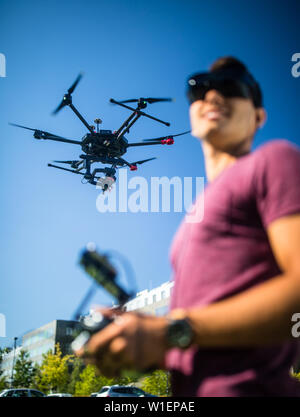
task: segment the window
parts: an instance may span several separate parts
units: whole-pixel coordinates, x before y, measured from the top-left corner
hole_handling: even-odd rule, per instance
[[[44,397],[44,394],[43,393],[39,391],[31,390],[30,393],[31,393],[31,397]]]
[[[133,391],[129,388],[114,388],[113,391],[117,393],[124,394],[131,394],[132,392]]]
[[[144,391],[141,390],[141,389],[134,387],[119,387],[117,388],[112,388],[113,392],[120,394],[131,395],[138,396],[145,395]]]
[[[102,387],[102,388],[99,392],[99,393],[103,393],[108,391],[109,387]]]
[[[72,336],[73,334],[73,329],[69,327],[67,327],[66,330],[66,335],[68,336]]]
[[[145,395],[145,392],[142,390],[138,388],[134,388],[133,386],[132,391],[133,393],[139,396]]]
[[[13,391],[12,397],[28,397],[28,391],[26,390],[15,390],[17,391]]]

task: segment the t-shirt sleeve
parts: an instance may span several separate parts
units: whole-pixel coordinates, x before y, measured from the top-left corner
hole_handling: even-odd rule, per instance
[[[263,223],[265,227],[278,218],[293,214],[300,213],[300,149],[295,145],[285,140],[277,140],[266,145],[264,149],[259,152],[256,176],[256,196],[257,206]]]

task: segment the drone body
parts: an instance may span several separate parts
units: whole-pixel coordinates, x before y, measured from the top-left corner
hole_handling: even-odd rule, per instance
[[[101,130],[92,134],[90,132],[84,136],[82,140],[82,151],[89,155],[92,155],[100,157],[106,157],[104,156],[113,157],[119,157],[126,153],[127,149],[128,143],[127,139],[123,136],[117,139],[111,130]]]
[[[33,135],[35,139],[52,140],[79,145],[83,153],[80,155],[78,160],[64,161],[53,161],[58,163],[70,165],[71,169],[51,164],[49,166],[81,175],[88,182],[94,185],[99,185],[105,193],[105,191],[111,189],[112,184],[116,179],[115,174],[117,168],[127,166],[133,171],[137,170],[137,165],[157,158],[150,158],[143,160],[132,162],[130,163],[121,157],[127,152],[129,147],[162,144],[170,145],[174,143],[173,137],[183,135],[189,132],[152,139],[146,139],[141,142],[129,143],[125,136],[136,121],[142,116],[146,117],[168,126],[171,124],[163,121],[143,112],[142,109],[146,108],[148,104],[164,101],[172,101],[172,99],[156,98],[145,98],[126,100],[121,102],[111,99],[110,102],[121,106],[132,111],[131,115],[128,117],[117,131],[105,130],[100,130],[98,125],[102,123],[101,119],[94,119],[97,127],[89,125],[72,103],[72,94],[82,76],[81,73],[64,96],[62,101],[53,113],[56,114],[65,106],[69,106],[89,131],[80,141],[68,139],[40,130],[14,124],[12,125],[33,131]],[[103,165],[110,165],[109,167],[95,168],[92,172],[92,164],[99,163]],[[123,103],[137,102],[137,107],[133,108]],[[96,175],[99,173],[104,173],[106,177],[100,177]]]

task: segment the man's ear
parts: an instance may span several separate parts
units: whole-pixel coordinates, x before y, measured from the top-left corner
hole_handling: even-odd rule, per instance
[[[257,128],[262,128],[264,124],[265,124],[267,119],[267,115],[266,110],[262,107],[260,107],[256,109],[256,122]]]

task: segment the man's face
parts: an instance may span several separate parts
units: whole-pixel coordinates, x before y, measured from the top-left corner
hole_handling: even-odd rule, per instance
[[[190,107],[190,118],[192,131],[192,135],[212,144],[217,149],[223,151],[230,150],[243,145],[243,142],[249,142],[249,139],[252,139],[258,127],[262,125],[265,119],[265,113],[263,108],[256,109],[251,99],[238,97],[234,98],[226,98],[221,93],[216,90],[209,90],[206,94],[203,100],[198,100],[192,103]]]

